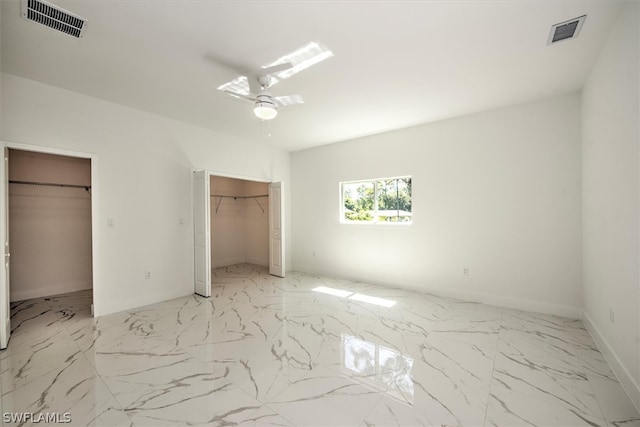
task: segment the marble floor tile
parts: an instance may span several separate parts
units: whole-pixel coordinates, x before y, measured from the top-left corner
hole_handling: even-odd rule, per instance
[[[12,336],[8,348],[0,353],[0,400],[2,413],[71,416],[70,425],[105,426],[485,426],[640,426],[640,417],[581,321],[484,305],[353,281],[294,272],[281,279],[270,275],[265,267],[243,264],[213,269],[211,298],[193,295],[96,318],[90,316],[91,290],[12,303]],[[5,425],[47,425],[33,420]]]
[[[587,374],[589,382],[598,401],[601,410],[606,421],[612,426],[640,426],[640,416],[618,382],[615,378],[608,378],[597,375]]]
[[[569,404],[565,404],[561,399],[542,399],[520,393],[497,385],[491,388],[485,422],[485,426],[550,426],[567,427],[580,426],[603,427],[608,426],[604,419],[589,415]]]
[[[533,361],[528,359],[526,354],[516,356],[499,353],[495,361],[494,384],[503,387],[511,392],[522,394],[538,401],[548,401],[549,403],[567,407],[567,409],[587,417],[603,418],[597,399],[586,376],[580,372],[569,367],[565,368],[557,368],[551,363]]]
[[[83,426],[96,425],[129,425],[130,421],[119,404],[104,383],[84,357],[77,357],[58,369],[52,371],[26,384],[7,392],[3,389],[3,411],[13,413],[54,413],[62,415],[68,414],[71,425]]]
[[[488,395],[487,390],[474,390],[462,388],[454,389],[443,389],[439,383],[422,383],[413,380],[410,388],[405,387],[401,397],[397,393],[389,392],[385,393],[375,405],[373,409],[364,420],[364,425],[370,426],[483,426],[486,411]]]
[[[17,346],[21,351],[8,350],[0,353],[0,383],[3,393],[12,391],[50,372],[59,373],[69,369],[73,370],[72,366],[79,359],[84,359],[84,355],[75,343],[65,331],[57,331],[50,339],[36,343],[31,351],[22,346]]]
[[[267,405],[297,426],[336,426],[340,425],[349,426],[360,425],[368,414],[373,408],[380,396],[387,389],[372,386],[368,383],[356,380],[342,375],[338,372],[327,368],[318,368],[298,380],[291,382],[287,389],[270,401]]]
[[[63,328],[61,320],[62,316],[55,307],[51,307],[47,301],[42,297],[37,299],[29,300],[11,303],[11,328],[12,338],[24,334],[37,334],[43,331],[50,331],[54,329],[58,330]]]
[[[142,401],[137,405],[131,406],[125,410],[135,426],[148,426],[152,427],[165,426],[225,426],[241,424],[246,420],[254,420],[260,416],[255,413],[262,408],[261,404],[239,389],[228,388],[224,386],[210,388],[197,395],[183,395],[179,392],[164,395],[150,401]]]

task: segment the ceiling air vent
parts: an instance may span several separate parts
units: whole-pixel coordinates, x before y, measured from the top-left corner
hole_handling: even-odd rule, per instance
[[[552,26],[549,35],[547,45],[553,44],[561,41],[576,38],[578,35],[586,18],[586,15],[559,23]]]
[[[87,21],[79,16],[72,14],[67,11],[49,3],[39,0],[22,0],[22,16],[28,20],[33,21],[53,29],[72,36],[76,38],[82,37],[87,25]]]

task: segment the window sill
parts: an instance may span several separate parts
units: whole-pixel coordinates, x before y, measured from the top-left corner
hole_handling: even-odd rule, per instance
[[[413,222],[378,222],[356,221],[346,221],[340,220],[339,222],[341,225],[366,226],[393,227],[404,227],[411,226]]]

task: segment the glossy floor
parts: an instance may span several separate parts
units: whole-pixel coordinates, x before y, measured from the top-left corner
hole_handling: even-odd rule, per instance
[[[89,316],[90,293],[84,292],[12,304],[12,324],[14,331],[8,349],[0,353],[0,380],[3,414],[29,413],[70,418],[73,425],[136,426],[187,425],[378,426],[455,425],[622,426],[640,425],[638,415],[580,321],[529,313],[358,283],[293,273],[282,279],[269,276],[263,267],[242,265],[214,270],[213,296],[208,299],[190,296],[94,319]]]

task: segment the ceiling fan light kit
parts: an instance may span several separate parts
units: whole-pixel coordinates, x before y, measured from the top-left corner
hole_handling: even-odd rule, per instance
[[[258,95],[254,107],[254,113],[259,119],[264,120],[271,120],[275,118],[278,113],[277,108],[270,95],[262,94]]]

